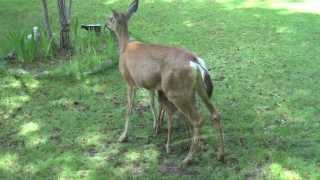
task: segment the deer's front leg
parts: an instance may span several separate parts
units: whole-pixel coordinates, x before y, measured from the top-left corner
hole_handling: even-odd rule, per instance
[[[132,113],[132,111],[134,103],[135,90],[134,87],[128,86],[127,91],[127,109],[125,119],[125,128],[123,132],[120,137],[119,136],[118,142],[124,142],[127,138],[128,127],[129,125],[130,116]]]

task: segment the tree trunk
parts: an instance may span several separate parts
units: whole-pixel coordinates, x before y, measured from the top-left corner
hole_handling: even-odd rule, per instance
[[[47,0],[42,0],[43,4],[44,21],[44,23],[47,33],[48,39],[51,41],[53,37],[51,28],[49,20],[49,16],[48,9]]]
[[[68,12],[68,18],[70,22],[71,20],[71,16],[72,12],[71,14],[72,10],[72,0],[69,0],[69,5],[68,9],[69,7]]]
[[[67,6],[66,5],[66,1],[64,0],[57,0],[58,2],[59,14],[60,28],[61,26],[60,33],[60,49],[67,53],[69,53],[71,52],[71,48],[70,31],[70,24]]]

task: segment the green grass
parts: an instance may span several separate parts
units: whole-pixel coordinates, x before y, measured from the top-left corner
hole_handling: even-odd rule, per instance
[[[157,137],[152,132],[152,116],[148,108],[148,95],[143,91],[139,91],[137,107],[130,125],[129,134],[129,142],[121,144],[115,143],[123,128],[126,103],[125,86],[116,66],[90,76],[85,73],[105,61],[105,57],[116,57],[108,52],[94,52],[76,55],[72,61],[61,61],[44,66],[51,75],[38,78],[33,73],[38,71],[33,68],[30,74],[14,75],[5,70],[0,71],[0,179],[125,179],[129,178],[146,179],[243,179],[320,179],[320,135],[319,131],[320,103],[319,38],[320,28],[319,13],[298,11],[283,8],[276,9],[260,1],[256,4],[247,5],[240,0],[221,1],[215,2],[207,0],[188,1],[150,0],[141,2],[139,11],[130,24],[130,32],[136,37],[144,41],[183,46],[199,54],[207,63],[215,80],[214,100],[220,110],[224,124],[227,156],[225,165],[216,160],[217,143],[215,131],[211,129],[208,113],[203,113],[207,120],[202,129],[205,144],[194,163],[183,169],[174,168],[186,155],[189,145],[183,124],[178,118],[174,124],[173,153],[167,156],[164,146],[166,135],[165,130]],[[27,29],[40,22],[40,18],[34,18],[39,14],[40,6],[38,1],[30,1],[23,3],[17,0],[5,0],[0,2],[1,41],[11,29],[19,26],[23,29]],[[74,12],[80,23],[97,22],[103,23],[106,15],[111,9],[126,8],[130,1],[80,0],[74,3]],[[55,12],[55,1],[50,1],[51,11]],[[55,30],[57,27],[56,14],[52,18]],[[94,8],[93,14],[87,11]]]

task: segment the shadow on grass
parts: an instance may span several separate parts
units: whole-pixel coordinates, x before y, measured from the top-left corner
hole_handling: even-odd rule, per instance
[[[284,14],[285,10],[275,10],[255,8],[227,10],[217,4],[206,1],[192,2],[158,1],[141,4],[138,14],[132,20],[130,29],[137,38],[150,42],[157,42],[165,44],[182,45],[196,52],[207,61],[216,81],[215,100],[222,114],[225,130],[227,154],[227,164],[220,164],[215,159],[215,137],[207,120],[202,132],[206,142],[204,150],[199,153],[199,160],[184,170],[174,170],[162,167],[166,164],[169,166],[178,162],[186,155],[188,144],[180,144],[181,137],[185,136],[183,131],[174,131],[174,154],[166,155],[163,146],[165,134],[155,137],[151,135],[151,114],[147,111],[141,115],[135,114],[130,127],[130,138],[128,143],[120,144],[114,143],[123,128],[123,114],[125,106],[125,89],[119,73],[116,69],[78,80],[62,79],[46,79],[36,80],[35,87],[27,92],[20,86],[12,86],[1,90],[13,97],[11,101],[19,101],[14,96],[28,96],[27,100],[23,100],[12,109],[12,113],[0,124],[2,129],[1,134],[0,178],[91,178],[96,179],[133,177],[155,179],[160,176],[175,178],[194,176],[198,178],[274,178],[294,176],[299,178],[317,178],[320,163],[318,123],[319,110],[315,107],[319,103],[319,87],[316,83],[320,74],[317,68],[319,49],[319,15],[296,13]],[[28,80],[25,86],[30,86],[34,80]],[[14,82],[22,81],[10,79]]]

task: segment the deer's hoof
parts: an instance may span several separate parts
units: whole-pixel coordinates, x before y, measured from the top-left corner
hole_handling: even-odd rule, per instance
[[[169,154],[171,153],[171,150],[169,146],[167,144],[166,147],[166,153]]]
[[[192,162],[192,156],[188,155],[180,164],[180,166],[181,168],[185,167]]]
[[[155,130],[155,134],[158,135],[160,134],[160,128],[158,126]]]
[[[127,141],[127,137],[126,134],[123,134],[119,137],[118,142],[121,143]]]
[[[225,162],[225,157],[224,153],[219,152],[217,155],[217,159],[221,162]]]
[[[154,126],[153,129],[155,134],[158,135],[160,131],[160,126],[158,124]]]

